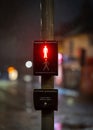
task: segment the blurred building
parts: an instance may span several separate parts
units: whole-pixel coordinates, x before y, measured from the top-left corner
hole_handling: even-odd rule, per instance
[[[55,40],[56,38],[59,42],[59,51],[60,51],[68,56],[73,55],[71,56],[77,57],[78,55],[79,49],[81,48],[85,48],[86,51],[88,56],[92,56],[93,54],[92,55],[93,41],[93,37],[92,39],[93,35],[93,10],[91,4],[88,0],[84,0],[84,1],[81,11],[81,15],[72,22],[70,23],[63,23],[60,25],[60,29],[55,32]]]
[[[93,10],[90,1],[86,0],[84,0],[84,3],[83,3],[80,16],[76,18],[73,22],[69,23],[62,23],[60,27],[60,29],[55,32],[55,40],[56,38],[59,42],[59,52],[63,53],[66,63],[65,67],[69,68],[65,70],[72,71],[69,73],[67,73],[67,75],[66,77],[64,76],[66,84],[67,84],[67,81],[69,85],[66,85],[66,87],[75,88],[79,86],[79,84],[75,84],[77,80],[76,71],[78,71],[76,70],[81,71],[80,68],[81,67],[81,69],[84,68],[84,71],[82,71],[87,73],[83,73],[83,76],[79,75],[84,78],[82,78],[83,82],[85,82],[86,85],[81,86],[80,90],[85,92],[86,94],[87,92],[93,94],[93,89],[92,91],[93,83],[93,71],[92,67],[93,63]],[[79,68],[80,62],[80,58],[82,58],[82,60],[86,59],[86,63],[85,66],[87,65],[87,67],[82,67],[81,65]],[[82,57],[80,52],[83,48],[84,49],[86,54],[86,57]],[[73,65],[76,67],[74,68],[75,72],[73,74]],[[72,82],[71,84],[71,77],[72,75]],[[66,78],[67,78],[70,79],[70,81],[67,80]],[[68,59],[70,59],[70,63],[69,61]],[[67,72],[63,73],[66,74],[66,73]],[[71,76],[67,77],[69,75]],[[77,66],[78,64],[78,67],[75,66]],[[86,77],[84,76],[87,75]],[[76,75],[76,80],[75,78]],[[76,64],[77,61],[77,65]],[[68,63],[68,67],[67,65]]]

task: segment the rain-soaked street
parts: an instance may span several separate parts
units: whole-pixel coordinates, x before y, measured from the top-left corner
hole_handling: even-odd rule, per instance
[[[33,90],[34,88],[38,88],[37,86],[41,87],[40,86],[39,84],[33,83],[18,82],[0,81],[0,130],[41,130],[41,112],[39,111],[35,111],[33,104]],[[59,92],[58,99],[58,111],[55,111],[54,120],[54,126],[55,130],[93,130],[93,103],[86,102],[86,100],[84,100],[80,97],[78,92],[73,90],[69,90],[60,88],[58,88],[58,94]]]
[[[41,130],[41,126],[43,130],[58,130],[93,130],[93,0],[0,0],[0,130]],[[40,88],[45,89],[42,95],[42,91],[38,94],[38,92],[35,100],[39,107],[43,107],[46,111],[36,111],[34,107],[33,95],[34,89],[40,89]],[[58,89],[58,110],[53,112],[49,110],[56,110],[57,98],[57,90],[56,95],[52,89],[52,95],[50,92],[52,88]],[[41,93],[40,98],[38,97]],[[88,96],[91,97],[89,100]],[[37,103],[37,99],[39,103]]]

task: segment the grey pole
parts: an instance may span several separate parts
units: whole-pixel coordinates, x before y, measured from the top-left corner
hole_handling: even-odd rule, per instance
[[[41,0],[40,6],[41,12],[41,39],[44,40],[53,40],[54,38],[54,0]],[[50,111],[48,110],[46,111],[42,110],[41,115],[41,129],[44,130],[54,130],[54,111]],[[54,87],[54,77],[52,76],[42,76],[41,79],[41,88],[44,89],[53,89]]]

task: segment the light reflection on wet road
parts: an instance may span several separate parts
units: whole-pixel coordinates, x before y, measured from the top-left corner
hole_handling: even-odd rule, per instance
[[[32,83],[26,84],[23,82],[18,82],[11,85],[7,85],[9,86],[5,88],[4,87],[0,87],[0,130],[41,130],[41,112],[39,111],[35,111],[33,105],[33,89],[36,87],[35,84],[30,84]],[[63,89],[59,89],[59,98],[58,111],[55,111],[55,120],[54,118],[55,124],[54,123],[55,130],[80,130],[89,130],[93,129],[93,104],[88,104],[90,103],[83,102],[78,98],[78,94],[77,92]]]

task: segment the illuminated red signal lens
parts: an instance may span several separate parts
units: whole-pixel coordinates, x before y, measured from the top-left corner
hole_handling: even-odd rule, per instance
[[[44,58],[47,59],[48,57],[48,49],[46,45],[45,45],[43,49]]]
[[[58,73],[58,42],[56,41],[34,41],[34,45],[33,48],[34,46],[33,50],[34,48],[33,53],[33,69],[34,75],[57,75]]]

